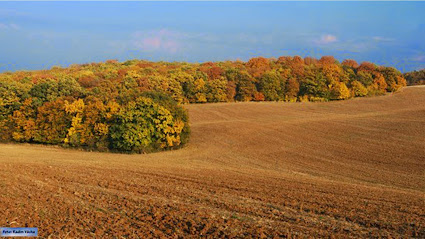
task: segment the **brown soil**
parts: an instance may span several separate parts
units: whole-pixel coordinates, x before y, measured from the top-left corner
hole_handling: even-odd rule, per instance
[[[184,149],[145,155],[128,155],[78,151],[38,145],[0,144],[0,227],[38,227],[40,237],[65,238],[92,238],[198,237],[202,235],[214,237],[324,237],[332,235],[338,237],[425,237],[425,87],[407,87],[402,92],[385,96],[324,103],[234,103],[189,105],[192,133],[191,142]]]

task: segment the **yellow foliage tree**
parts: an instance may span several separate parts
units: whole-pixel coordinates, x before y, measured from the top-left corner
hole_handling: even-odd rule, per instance
[[[344,83],[340,82],[336,82],[335,84],[331,86],[331,95],[332,99],[342,100],[350,98],[351,94],[350,95],[350,91],[348,88]]]

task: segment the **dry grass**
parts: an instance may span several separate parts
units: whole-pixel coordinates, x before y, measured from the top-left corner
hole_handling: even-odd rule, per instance
[[[189,236],[209,235],[216,237],[232,236],[243,237],[301,236],[374,237],[384,236],[397,237],[425,237],[425,87],[407,87],[400,93],[380,97],[356,99],[341,102],[319,103],[233,103],[194,105],[188,105],[193,133],[190,144],[182,150],[144,155],[125,155],[77,151],[45,146],[0,144],[0,212],[0,227],[36,226],[42,237],[74,238],[78,237],[129,238]]]

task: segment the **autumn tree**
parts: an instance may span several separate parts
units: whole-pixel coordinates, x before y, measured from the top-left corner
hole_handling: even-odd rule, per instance
[[[322,56],[318,62],[319,64],[324,65],[331,65],[337,63],[337,60],[332,56]]]
[[[116,116],[115,123],[111,126],[109,135],[110,139],[110,147],[117,150],[129,152],[150,152],[180,144],[180,134],[183,130],[184,124],[182,121],[176,121],[167,109],[155,103],[152,99],[141,97],[123,107]]]
[[[207,102],[206,91],[207,91],[206,82],[206,76],[203,74],[198,74],[193,77],[190,77],[187,81],[183,83],[183,89],[185,93],[185,97],[187,98],[189,102],[194,103],[203,103]]]
[[[149,86],[150,84],[149,90],[152,91],[157,91],[166,94],[168,94],[174,99],[178,102],[181,103],[184,101],[184,97],[183,88],[179,81],[177,80],[173,77],[169,77],[158,75],[154,75],[150,77],[149,78]],[[194,80],[190,83],[197,85],[193,87],[195,88],[200,86],[195,84],[202,84],[205,82],[200,83],[193,79]],[[199,89],[194,89],[195,91],[198,90],[203,90],[205,89],[201,89],[197,88]]]
[[[312,57],[305,57],[304,60],[305,65],[316,65],[318,62],[318,60]]]
[[[31,104],[33,103],[32,98],[27,98],[22,104],[19,109],[13,112],[13,116],[11,118],[13,122],[14,128],[12,135],[14,140],[20,142],[29,142],[33,141],[37,131],[37,126],[35,122],[36,114],[37,113],[35,107]]]
[[[376,69],[376,65],[370,62],[362,62],[358,68],[359,71],[363,71],[368,72],[370,73],[375,71]]]
[[[392,67],[382,67],[380,70],[380,72],[383,76],[384,77],[387,84],[387,86],[386,90],[389,92],[393,92],[399,90],[401,87],[406,86],[406,82],[404,78],[402,76],[401,72],[396,69]]]
[[[210,80],[218,79],[223,76],[224,70],[220,67],[219,67],[214,63],[210,62],[206,62],[208,63],[201,64],[200,69],[201,72],[205,73],[208,77],[209,81]]]
[[[294,78],[290,78],[287,82],[286,84],[285,91],[285,101],[288,101],[293,102],[297,100],[297,97],[300,89],[300,85],[298,81]]]
[[[331,85],[328,79],[317,69],[310,69],[307,74],[305,79],[300,82],[300,90],[299,94],[302,95],[312,96],[320,98],[328,99],[332,98],[330,96],[330,88],[329,88]]]
[[[422,70],[404,73],[403,77],[404,77],[407,82],[405,82],[409,85],[425,85],[425,69],[422,69]]]
[[[342,65],[347,67],[354,68],[354,69],[359,67],[359,65],[355,60],[349,59],[347,59],[343,61],[342,64]]]
[[[253,99],[256,92],[255,81],[251,75],[248,72],[244,71],[239,71],[235,69],[231,69],[226,72],[226,77],[228,81],[233,82],[235,83],[236,89],[235,99],[239,101],[249,101]]]
[[[350,98],[350,91],[346,85],[342,82],[336,82],[335,84],[331,86],[331,99],[338,100],[342,100]]]
[[[365,86],[367,87],[373,84],[373,77],[371,73],[366,71],[358,71],[357,74],[357,80]]]
[[[184,124],[183,128],[180,134],[180,138],[181,144],[177,145],[175,145],[171,148],[176,148],[180,147],[188,142],[190,133],[189,120],[187,110],[179,105],[176,101],[172,99],[169,95],[160,93],[161,92],[143,92],[141,96],[147,98],[152,99],[154,103],[155,103],[163,107],[169,111],[174,119],[174,120],[183,122]]]
[[[258,88],[260,92],[264,95],[265,99],[266,100],[271,101],[275,101],[282,100],[284,97],[284,90],[285,82],[281,77],[281,76],[278,72],[274,71],[270,71],[262,75],[258,82]]]
[[[227,80],[223,77],[219,78],[217,78],[213,80],[208,81],[206,86],[207,90],[206,97],[208,102],[226,102],[227,100],[226,89],[227,91]]]
[[[358,97],[362,97],[367,95],[368,94],[368,90],[367,89],[361,82],[357,81],[353,81],[352,83],[351,81],[351,85],[354,95],[354,96]]]
[[[72,116],[68,115],[65,110],[65,99],[59,98],[55,100],[50,102],[45,102],[42,106],[38,107],[35,122],[37,126],[37,132],[35,133],[34,140],[36,142],[48,144],[62,144],[67,136],[68,130],[71,126],[72,122]]]
[[[268,59],[263,57],[258,57],[254,58],[251,58],[247,63],[248,72],[254,77],[259,77],[264,73],[269,70],[270,70],[270,63]]]

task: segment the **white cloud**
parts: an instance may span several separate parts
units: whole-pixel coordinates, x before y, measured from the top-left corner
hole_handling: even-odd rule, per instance
[[[338,41],[337,37],[334,35],[329,34],[325,34],[321,36],[320,39],[315,40],[314,42],[317,44],[323,45],[333,43]]]

